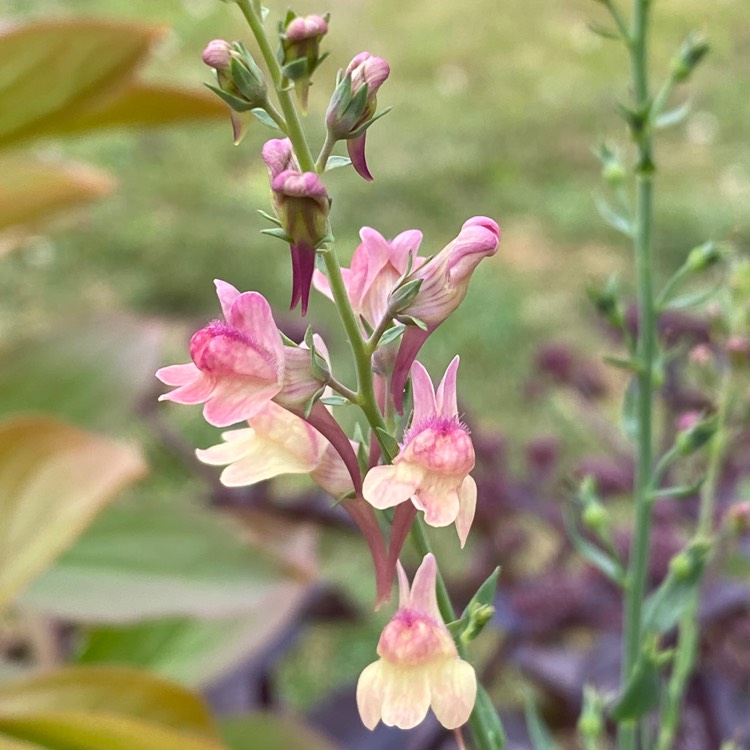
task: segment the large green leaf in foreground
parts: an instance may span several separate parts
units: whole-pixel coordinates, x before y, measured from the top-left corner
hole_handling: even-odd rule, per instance
[[[126,485],[143,476],[146,468],[140,453],[134,446],[118,443],[48,417],[19,417],[0,423],[0,609],[74,541],[105,505]]]

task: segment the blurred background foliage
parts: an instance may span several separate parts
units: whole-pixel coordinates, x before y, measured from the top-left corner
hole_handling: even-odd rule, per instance
[[[258,234],[267,224],[254,210],[268,207],[267,177],[258,152],[272,132],[255,125],[239,148],[233,145],[228,117],[209,123],[174,124],[168,128],[116,129],[36,141],[24,150],[40,157],[84,162],[116,178],[116,190],[96,204],[0,234],[0,409],[5,413],[27,410],[50,412],[84,427],[140,441],[152,468],[150,477],[95,523],[90,532],[24,594],[23,605],[87,624],[72,649],[80,663],[125,662],[208,691],[214,704],[232,710],[232,700],[209,689],[239,658],[264,650],[317,580],[336,586],[366,611],[372,599],[367,553],[360,539],[323,524],[315,529],[235,512],[231,529],[204,508],[208,491],[221,504],[214,471],[195,471],[188,448],[215,443],[216,431],[202,423],[197,410],[153,406],[159,389],[150,376],[160,364],[184,361],[189,333],[218,312],[212,278],[262,292],[280,312],[289,304],[289,254],[280,243]],[[305,0],[293,5],[298,13],[331,11],[330,57],[319,70],[311,95],[311,128],[323,138],[322,117],[337,69],[363,48],[388,59],[393,72],[378,99],[394,109],[368,135],[368,159],[376,181],[368,185],[343,169],[328,175],[337,243],[344,266],[357,244],[359,227],[369,224],[389,238],[412,226],[424,230],[424,254],[440,250],[472,214],[498,218],[504,232],[499,254],[483,265],[462,308],[428,343],[422,356],[428,366],[440,368],[458,351],[462,357],[462,403],[478,427],[512,436],[507,452],[512,465],[522,462],[521,446],[542,430],[564,440],[577,456],[600,443],[598,434],[546,402],[525,401],[526,378],[539,345],[553,337],[597,353],[603,347],[584,293],[587,285],[619,270],[628,284],[629,248],[596,214],[593,199],[601,185],[593,150],[602,139],[628,151],[627,136],[613,112],[625,96],[625,54],[587,29],[598,8],[586,0],[475,0],[469,4],[415,0],[331,0],[324,6]],[[660,136],[656,247],[660,269],[672,268],[698,243],[711,236],[746,247],[750,236],[750,103],[745,90],[750,74],[750,36],[744,0],[662,0],[654,33],[655,59],[664,65],[689,29],[701,28],[713,43],[686,121]],[[8,20],[95,17],[161,24],[169,29],[140,75],[145,82],[196,87],[211,77],[199,54],[212,38],[250,39],[234,6],[215,0],[4,0],[0,13]],[[352,680],[371,657],[386,612],[353,623],[346,617],[310,627],[277,667],[276,686],[289,706],[307,710],[324,694]],[[313,296],[310,314],[335,352],[345,355],[342,336],[328,300]],[[543,533],[522,565],[533,573],[550,561],[551,548]],[[281,507],[305,485],[291,479],[268,490]],[[451,541],[442,554],[450,577],[467,572]],[[130,587],[133,572],[159,582],[160,589]],[[248,735],[239,724],[225,727],[225,735]],[[273,19],[287,9],[270,2]],[[240,545],[238,528],[253,546]]]

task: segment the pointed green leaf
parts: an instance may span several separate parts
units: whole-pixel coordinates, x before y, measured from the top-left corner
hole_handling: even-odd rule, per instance
[[[601,196],[595,195],[594,200],[596,208],[603,220],[618,231],[628,237],[633,237],[633,228],[631,220],[619,213]]]
[[[536,702],[531,694],[527,693],[525,701],[525,713],[526,725],[534,750],[560,750],[560,746],[555,741],[551,733],[547,727],[538,709]]]
[[[328,158],[325,169],[326,172],[339,168],[349,166],[351,163],[351,158],[337,155],[333,155]]]
[[[658,659],[645,647],[637,662],[621,696],[614,705],[611,711],[611,716],[616,722],[636,721],[658,706],[660,694]]]
[[[262,108],[256,107],[251,110],[251,114],[263,125],[277,131],[281,130],[273,118]]]

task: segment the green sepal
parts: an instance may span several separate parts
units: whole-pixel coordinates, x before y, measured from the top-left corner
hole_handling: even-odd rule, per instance
[[[279,219],[274,215],[269,214],[263,210],[258,209],[257,212],[259,214],[264,218],[279,227],[281,227],[281,223]]]
[[[245,112],[250,111],[257,106],[255,103],[250,103],[225,91],[219,87],[208,83],[203,83],[206,87],[218,96],[231,108],[235,111],[240,112]]]
[[[256,107],[251,110],[251,114],[261,123],[265,126],[277,131],[282,131],[279,126],[268,113],[266,110],[261,107]]]
[[[397,318],[399,321],[407,325],[413,325],[419,328],[424,331],[428,331],[428,327],[426,323],[420,319],[414,316],[406,315],[398,315]]]
[[[314,335],[312,327],[308,325],[304,337],[304,341],[310,351],[311,369],[313,374],[316,379],[322,382],[327,382],[330,377],[330,371],[328,363],[318,350],[314,341]]]
[[[386,331],[380,339],[379,346],[385,346],[399,338],[405,330],[406,326],[400,323],[398,323],[386,330]]]
[[[379,441],[390,457],[394,457],[399,454],[400,448],[398,441],[387,431],[380,427],[376,427],[375,429],[379,437]]]
[[[312,395],[305,406],[304,413],[305,419],[309,418],[311,412],[315,404],[321,397],[325,390],[325,387],[322,387]]]
[[[269,228],[260,230],[261,234],[264,234],[281,240],[291,245],[292,241],[288,235],[283,228],[279,227],[277,228]]]
[[[334,395],[327,396],[320,399],[320,401],[326,405],[331,406],[347,406],[351,405],[351,401],[345,397],[338,394],[332,394]]]
[[[645,600],[643,612],[643,632],[654,631],[660,633],[665,633],[675,626],[697,594],[712,545],[708,540],[700,539],[694,541],[670,561],[669,572],[658,588]]]
[[[397,314],[408,307],[414,300],[418,294],[422,283],[422,279],[413,279],[397,287],[390,295],[388,303],[388,307],[391,314]]]
[[[289,80],[296,81],[304,78],[309,77],[310,72],[308,61],[306,57],[300,57],[283,65],[282,70],[282,75]]]
[[[343,109],[342,117],[347,119],[351,118],[354,123],[357,123],[364,113],[367,103],[369,88],[369,84],[365,83],[353,95],[350,93],[349,99]],[[346,77],[350,79],[351,76]],[[351,79],[350,84],[351,87]]]
[[[351,163],[351,159],[348,157],[337,155],[333,155],[328,158],[324,171],[327,172],[339,168],[349,166]]]
[[[263,76],[245,48],[245,58],[244,63],[233,56],[230,62],[230,69],[232,78],[234,83],[246,99],[256,107],[260,105],[265,99],[267,90],[264,80],[253,75],[256,70],[259,76]],[[252,66],[249,71],[247,66]]]
[[[366,121],[355,130],[350,133],[349,138],[356,138],[366,131],[372,124],[386,115],[392,110],[392,107],[388,107]]]

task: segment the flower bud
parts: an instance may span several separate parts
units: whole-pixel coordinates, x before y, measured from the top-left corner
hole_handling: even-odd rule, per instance
[[[347,148],[354,168],[365,180],[372,180],[365,158],[365,143],[366,131],[377,118],[377,92],[390,74],[390,67],[384,59],[372,55],[368,52],[362,52],[353,58],[346,70],[340,76],[326,114],[326,120],[329,136],[334,141],[347,140]]]
[[[721,253],[717,245],[713,241],[709,241],[691,250],[687,257],[686,264],[687,268],[692,272],[700,272],[713,265],[721,259]]]
[[[300,172],[289,139],[275,139],[267,142],[263,148],[262,157],[268,167],[273,203],[280,225],[291,248],[293,272],[292,308],[301,302],[302,315],[306,313],[314,269],[316,248],[328,237],[328,216],[330,208],[330,198],[318,175],[312,172]]]
[[[726,345],[727,352],[732,362],[736,366],[743,366],[750,363],[750,339],[746,336],[736,335],[730,337]]]
[[[242,42],[231,43],[218,39],[210,42],[203,51],[202,60],[216,71],[218,86],[207,85],[230,106],[234,112],[244,112],[257,108],[263,108],[267,103],[267,86],[263,75],[250,53]]]
[[[303,110],[306,111],[311,77],[316,68],[320,65],[327,55],[320,55],[320,41],[328,31],[328,18],[317,15],[297,16],[291,11],[287,16],[285,24],[280,33],[281,42],[282,68],[283,75],[294,82],[298,97]]]
[[[690,34],[681,47],[678,53],[672,61],[672,77],[678,83],[686,80],[698,64],[708,52],[710,48],[708,41],[702,35],[696,34]]]
[[[710,418],[700,421],[681,431],[677,436],[675,445],[679,455],[686,456],[691,454],[698,450],[710,440],[712,439],[717,429],[717,420],[714,416]]]
[[[747,534],[750,529],[750,501],[740,501],[732,504],[726,514],[725,523],[731,533],[737,535]]]

